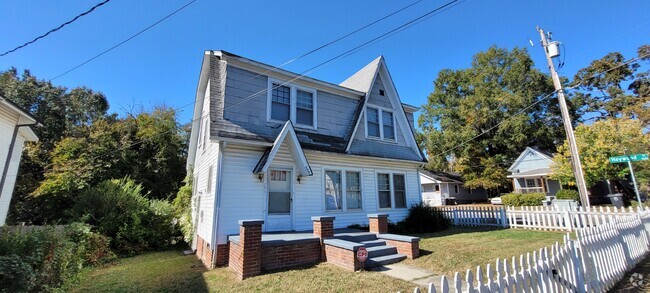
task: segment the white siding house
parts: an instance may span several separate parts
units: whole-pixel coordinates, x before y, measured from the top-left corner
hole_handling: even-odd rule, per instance
[[[413,129],[413,114],[418,108],[402,104],[390,76],[383,57],[379,57],[342,83],[335,84],[303,76],[223,51],[205,51],[197,90],[187,167],[193,171],[194,183],[193,204],[197,240],[194,244],[199,258],[213,266],[222,262],[229,236],[239,232],[238,220],[263,219],[263,232],[312,230],[312,216],[332,215],[336,217],[335,228],[344,228],[351,224],[368,224],[368,213],[388,213],[390,221],[399,221],[406,215],[410,206],[420,202],[419,170],[426,161],[415,140]]]
[[[0,139],[0,166],[1,170],[0,185],[0,226],[5,225],[7,215],[17,176],[24,143],[30,141],[38,141],[38,138],[30,128],[38,124],[37,120],[30,114],[2,96],[0,96]]]
[[[512,179],[514,193],[533,193],[538,192],[545,193],[550,196],[555,195],[561,188],[560,182],[548,178],[552,173],[551,167],[553,163],[552,158],[552,154],[532,147],[527,147],[507,170],[512,173],[507,177]]]
[[[464,182],[459,173],[436,172],[420,170],[420,180],[422,188],[422,201],[425,205],[434,206],[438,206],[450,204],[466,204],[487,202],[488,198],[487,191],[483,188],[472,189],[464,186]]]

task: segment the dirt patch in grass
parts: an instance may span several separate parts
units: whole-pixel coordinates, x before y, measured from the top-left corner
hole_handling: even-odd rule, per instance
[[[415,284],[392,278],[377,272],[350,272],[332,265],[323,263],[315,266],[305,267],[271,273],[247,279],[243,281],[238,281],[233,271],[228,268],[219,268],[208,271],[203,268],[195,256],[182,256],[179,252],[173,251],[150,253],[130,258],[122,259],[112,264],[89,270],[83,273],[78,281],[66,286],[65,291],[80,292],[239,292],[261,291],[298,292],[408,292],[416,288]]]
[[[497,259],[511,258],[529,252],[550,246],[557,241],[561,242],[565,233],[516,229],[501,229],[469,228],[453,227],[448,230],[435,233],[419,235],[421,239],[420,244],[421,256],[414,260],[407,260],[407,263],[441,274],[445,274],[451,278],[455,272],[463,273],[468,269],[475,270],[478,265],[484,266],[489,263],[494,264]]]

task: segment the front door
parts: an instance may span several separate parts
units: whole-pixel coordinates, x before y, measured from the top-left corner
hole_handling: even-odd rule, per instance
[[[293,182],[292,171],[284,170],[269,170],[268,183],[269,181],[268,192],[268,197],[267,216],[265,228],[266,231],[288,231],[292,230],[292,184]]]

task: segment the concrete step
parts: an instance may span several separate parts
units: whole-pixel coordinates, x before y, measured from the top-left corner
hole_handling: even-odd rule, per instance
[[[407,256],[403,254],[390,254],[392,255],[387,255],[383,256],[368,258],[366,262],[365,263],[365,268],[369,268],[396,263],[406,259]]]
[[[368,254],[368,258],[378,257],[383,256],[395,254],[397,254],[397,250],[395,247],[391,246],[383,245],[385,246],[381,246],[367,247]]]
[[[365,246],[366,248],[378,246],[385,246],[386,244],[387,243],[383,240],[379,239],[377,240],[363,241],[359,243],[366,245]]]
[[[357,233],[342,233],[336,234],[335,233],[334,238],[353,242],[360,243],[364,241],[368,241],[377,240],[377,236],[373,233],[365,232],[359,232]]]

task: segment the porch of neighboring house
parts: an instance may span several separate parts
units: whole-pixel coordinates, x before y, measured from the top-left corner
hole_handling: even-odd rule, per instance
[[[536,169],[524,172],[508,175],[508,178],[512,178],[513,186],[513,192],[521,194],[536,193],[544,193],[548,195],[554,195],[561,187],[560,182],[548,178],[551,173],[550,168],[545,168],[541,169]]]
[[[334,229],[334,217],[322,216],[312,217],[314,231],[286,232],[268,232],[262,233],[263,220],[239,220],[240,234],[228,236],[228,266],[235,270],[239,278],[243,279],[271,271],[303,265],[316,264],[320,262],[328,262],[352,271],[361,269],[362,265],[367,268],[398,262],[407,258],[417,258],[419,254],[419,238],[392,234],[388,234],[388,216],[384,214],[368,214],[370,232],[353,229]],[[357,257],[357,252],[362,247],[367,250],[367,260],[362,264]]]

